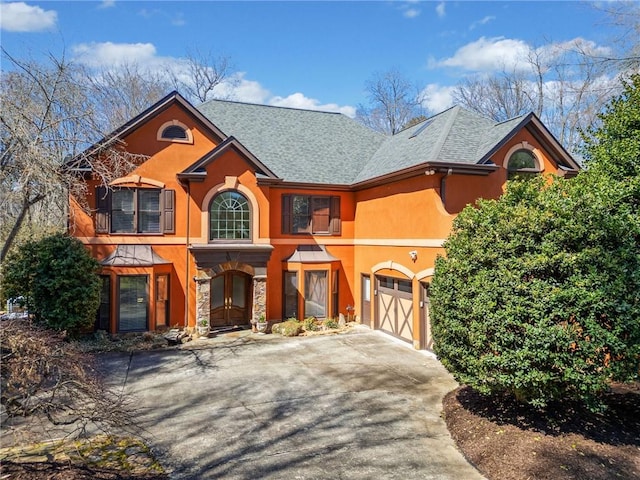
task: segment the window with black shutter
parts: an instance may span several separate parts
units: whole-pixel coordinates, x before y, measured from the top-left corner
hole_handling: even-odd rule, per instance
[[[109,190],[104,187],[97,187],[96,192],[96,233],[146,234],[163,233],[175,233],[175,190],[169,190],[138,188],[120,188]]]

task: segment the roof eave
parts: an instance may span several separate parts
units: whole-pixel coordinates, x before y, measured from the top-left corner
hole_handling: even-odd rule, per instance
[[[481,176],[486,176],[500,168],[493,164],[478,164],[447,162],[433,161],[429,161],[408,168],[354,183],[350,186],[355,190],[360,190],[387,183],[426,174],[444,173]]]
[[[103,149],[108,148],[114,143],[120,141],[145,122],[163,112],[173,104],[178,103],[190,113],[220,141],[224,141],[228,136],[219,129],[205,116],[201,113],[177,91],[173,91],[157,102],[91,146],[86,149],[80,154],[71,159],[67,164],[70,164],[79,159],[94,156]]]
[[[234,137],[230,136],[213,149],[184,170],[176,175],[180,178],[189,181],[191,175],[198,174],[195,178],[206,177],[206,172],[201,170],[230,149],[234,150],[242,156],[255,167],[256,171],[264,175],[269,178],[278,179],[277,175],[266,166]]]
[[[491,157],[517,134],[522,129],[531,125],[533,127],[527,129],[534,137],[542,145],[552,158],[557,165],[563,165],[569,167],[569,169],[579,171],[582,169],[580,166],[563,146],[544,125],[535,114],[532,112],[523,117],[521,121],[517,123],[515,127],[488,151],[478,162],[480,164],[490,161]]]

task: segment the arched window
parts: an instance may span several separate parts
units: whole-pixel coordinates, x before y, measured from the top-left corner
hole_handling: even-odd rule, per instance
[[[508,178],[510,179],[516,176],[528,175],[540,173],[541,169],[540,168],[538,159],[532,151],[522,147],[511,154],[508,159],[507,166]]]
[[[249,241],[251,239],[250,224],[250,206],[248,200],[243,195],[236,191],[224,191],[214,197],[209,208],[209,217],[210,221],[209,236],[209,241],[226,240],[245,240]]]
[[[185,125],[177,120],[172,120],[164,123],[158,130],[157,135],[157,139],[161,141],[184,143],[193,143],[193,138],[190,129]]]
[[[178,125],[171,125],[162,130],[161,137],[164,139],[168,139],[172,140],[175,139],[179,139],[186,140],[188,137],[185,129]]]

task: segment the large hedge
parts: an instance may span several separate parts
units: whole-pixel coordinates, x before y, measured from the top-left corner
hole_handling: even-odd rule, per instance
[[[577,399],[594,408],[600,406],[599,395],[608,390],[611,380],[628,381],[638,379],[640,352],[640,223],[638,209],[638,175],[640,136],[640,82],[636,77],[601,117],[602,125],[593,130],[587,144],[587,157],[591,168],[574,179],[542,178],[509,182],[506,193],[498,200],[480,201],[476,207],[466,207],[455,220],[452,234],[445,244],[446,258],[437,258],[432,289],[432,324],[436,354],[458,381],[486,394],[510,393],[520,400],[536,406],[543,406],[554,400]]]
[[[99,263],[91,257],[82,242],[63,234],[55,234],[39,240],[28,241],[17,248],[8,256],[3,266],[2,291],[3,298],[22,296],[26,298],[29,310],[37,320],[46,323],[49,327],[60,330],[78,331],[93,324],[100,301],[100,280],[98,275]]]

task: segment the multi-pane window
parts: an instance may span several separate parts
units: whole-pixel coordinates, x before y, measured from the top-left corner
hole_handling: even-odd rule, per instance
[[[324,196],[298,195],[283,195],[282,212],[282,232],[296,234],[331,234],[336,235],[340,234],[341,227],[340,216],[340,197]]]
[[[96,188],[96,208],[95,223],[96,233],[147,234],[163,233],[168,234],[175,233],[175,191],[168,189],[146,188],[108,188],[101,186]]]
[[[510,156],[507,164],[508,178],[511,179],[517,176],[535,174],[540,172],[537,160],[534,154],[529,149],[519,149]]]
[[[209,212],[210,216],[210,229],[209,240],[250,240],[250,207],[246,198],[241,194],[235,191],[226,191],[217,195],[213,200],[210,206]]]
[[[160,200],[161,190],[155,189],[121,189],[112,191],[111,200],[111,233],[161,233],[160,221],[161,217]]]
[[[307,317],[313,316],[319,318],[325,318],[327,310],[327,271],[305,271],[305,309],[304,316]]]

